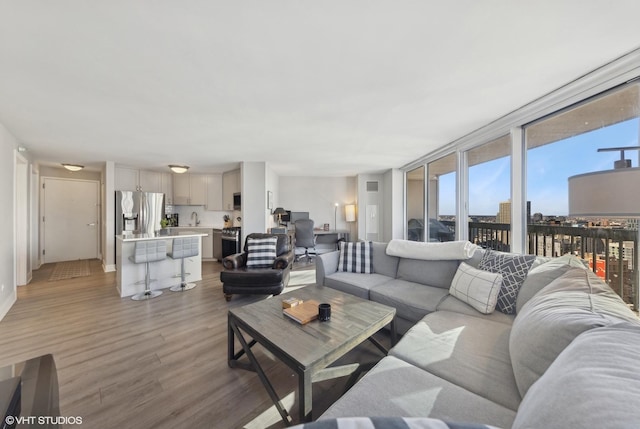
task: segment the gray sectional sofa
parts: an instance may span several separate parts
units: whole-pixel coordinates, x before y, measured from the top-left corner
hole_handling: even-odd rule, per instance
[[[372,243],[373,272],[369,274],[337,271],[339,251],[320,255],[316,263],[316,283],[395,307],[401,339],[380,362],[322,415],[319,420],[361,416],[376,417],[428,417],[453,422],[468,422],[505,428],[640,428],[640,320],[614,292],[575,258],[566,257],[549,260],[536,259],[517,296],[516,314],[506,314],[496,311],[485,315],[448,293],[462,260],[423,260],[387,255],[385,243]],[[464,263],[477,268],[484,251],[479,249]]]

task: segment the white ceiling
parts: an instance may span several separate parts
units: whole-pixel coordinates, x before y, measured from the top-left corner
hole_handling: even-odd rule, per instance
[[[194,172],[224,171],[241,161],[267,161],[279,175],[340,176],[379,171],[401,166],[496,119],[610,61],[640,47],[640,1],[617,0],[483,0],[387,0],[285,1],[149,0],[0,0],[0,122],[27,147],[33,157],[46,163],[75,162],[98,168],[107,160],[138,167],[168,171],[167,163],[189,164]]]

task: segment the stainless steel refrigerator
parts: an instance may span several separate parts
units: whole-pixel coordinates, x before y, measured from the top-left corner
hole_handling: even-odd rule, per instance
[[[156,193],[125,191],[115,191],[115,234],[120,235],[124,233],[140,234],[147,233],[154,233],[161,229],[161,220],[165,217],[164,202],[164,193]]]

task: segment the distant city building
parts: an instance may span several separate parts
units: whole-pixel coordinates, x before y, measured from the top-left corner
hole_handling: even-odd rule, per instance
[[[630,241],[622,241],[622,258],[620,252],[620,247],[618,242],[609,242],[609,257],[617,259],[622,259],[625,263],[626,267],[633,270],[634,254],[634,243]]]
[[[510,201],[506,201],[504,202],[500,202],[499,205],[499,211],[496,218],[497,223],[511,224],[511,203]]]

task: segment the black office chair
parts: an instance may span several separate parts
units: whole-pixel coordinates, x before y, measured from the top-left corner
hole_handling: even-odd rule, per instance
[[[308,261],[312,261],[312,257],[309,253],[309,248],[313,249],[314,253],[316,252],[315,247],[314,221],[310,219],[300,219],[295,222],[295,247],[305,248],[305,254],[295,259],[299,260],[305,257]]]

